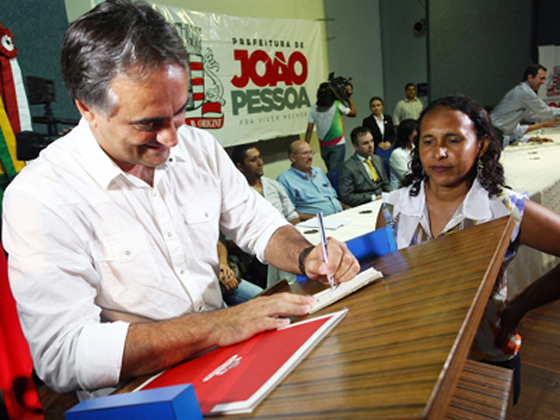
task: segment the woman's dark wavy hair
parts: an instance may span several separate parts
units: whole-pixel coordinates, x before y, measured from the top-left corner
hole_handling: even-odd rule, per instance
[[[421,186],[421,181],[428,180],[421,163],[419,153],[419,139],[421,135],[420,129],[423,118],[432,111],[440,107],[445,107],[462,112],[467,115],[473,124],[477,139],[480,142],[484,136],[488,136],[488,146],[483,156],[478,159],[482,161],[482,169],[479,175],[479,181],[484,189],[488,191],[489,196],[499,194],[504,186],[504,172],[499,160],[501,152],[501,145],[496,136],[489,114],[477,101],[470,97],[461,95],[450,95],[436,100],[423,110],[418,121],[417,130],[418,134],[414,139],[414,146],[410,166],[412,172],[403,179],[402,186],[412,185],[410,196],[416,196]],[[477,162],[470,171],[471,183],[477,175]]]
[[[417,127],[417,123],[416,120],[410,119],[406,119],[401,121],[398,127],[397,132],[397,139],[396,139],[393,147],[396,149],[400,148],[407,149],[409,148],[410,140],[410,136],[414,131]]]

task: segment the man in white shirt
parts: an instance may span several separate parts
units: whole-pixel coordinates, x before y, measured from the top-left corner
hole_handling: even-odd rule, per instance
[[[300,222],[299,216],[294,206],[290,200],[283,186],[275,180],[268,178],[264,176],[264,164],[261,153],[255,146],[249,145],[240,145],[235,148],[232,153],[232,159],[237,168],[242,172],[250,186],[268,201],[291,223],[295,225]]]
[[[559,125],[560,109],[548,106],[538,96],[538,90],[546,81],[546,68],[539,64],[532,64],[525,69],[522,82],[507,93],[490,114],[492,122],[498,133],[502,138],[503,147],[518,141],[525,142],[531,140],[544,141],[537,137],[533,138],[525,134],[540,129]],[[534,124],[521,124],[522,121],[532,121]]]
[[[395,107],[392,117],[396,128],[400,123],[402,121],[409,119],[417,120],[422,112],[423,108],[422,102],[416,97],[416,86],[412,83],[407,83],[405,86],[405,99],[399,101]]]
[[[277,181],[264,176],[264,163],[259,149],[251,145],[241,145],[234,148],[232,155],[233,162],[245,177],[252,188],[261,195],[277,209],[284,218],[294,225],[300,222],[300,217],[282,185]],[[266,269],[266,286],[268,287],[285,278],[291,283],[295,282],[298,278],[295,274],[280,270],[270,264]],[[241,259],[245,259],[246,265],[248,271],[255,270],[255,266],[261,265],[250,256],[242,254],[235,250],[233,252]]]
[[[81,122],[71,133],[50,145],[35,162],[24,169],[5,193],[3,241],[9,256],[11,286],[38,376],[56,391],[89,390],[118,386],[119,380],[159,371],[209,348],[234,344],[261,332],[289,324],[287,316],[308,314],[313,298],[290,294],[255,299],[224,310],[217,278],[219,269],[216,245],[220,229],[243,248],[287,271],[304,271],[309,277],[326,282],[325,274],[333,274],[337,282],[350,280],[360,267],[340,242],[329,241],[329,266],[322,262],[320,249],[311,245],[266,202],[252,191],[212,135],[184,124],[188,93],[187,58],[183,43],[174,28],[147,4],[135,4],[127,0],[109,0],[70,24],[62,43],[62,68],[64,81],[81,114]]]

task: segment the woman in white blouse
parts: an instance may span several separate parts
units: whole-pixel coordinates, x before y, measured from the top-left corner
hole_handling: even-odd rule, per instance
[[[405,174],[409,172],[409,166],[408,166],[411,156],[411,152],[413,145],[413,138],[417,135],[416,126],[417,122],[411,119],[407,119],[402,121],[398,128],[397,139],[394,144],[394,148],[389,161],[390,165],[390,182],[393,190],[400,188],[402,179],[404,178]]]

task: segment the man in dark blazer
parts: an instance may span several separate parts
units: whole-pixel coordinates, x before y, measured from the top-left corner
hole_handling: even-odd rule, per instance
[[[375,149],[372,135],[369,129],[365,127],[357,127],[352,131],[351,136],[352,143],[356,152],[344,164],[340,171],[338,179],[338,185],[341,201],[350,206],[355,206],[369,202],[379,198],[383,191],[387,192],[391,191],[390,183],[383,166],[383,163],[381,158],[373,154]]]

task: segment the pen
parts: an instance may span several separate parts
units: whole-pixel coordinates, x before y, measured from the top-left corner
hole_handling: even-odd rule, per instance
[[[323,258],[325,263],[328,264],[327,241],[322,212],[317,213],[318,224],[321,240],[322,249],[323,253]],[[332,276],[327,276],[328,281],[331,289],[334,289],[334,280]]]

